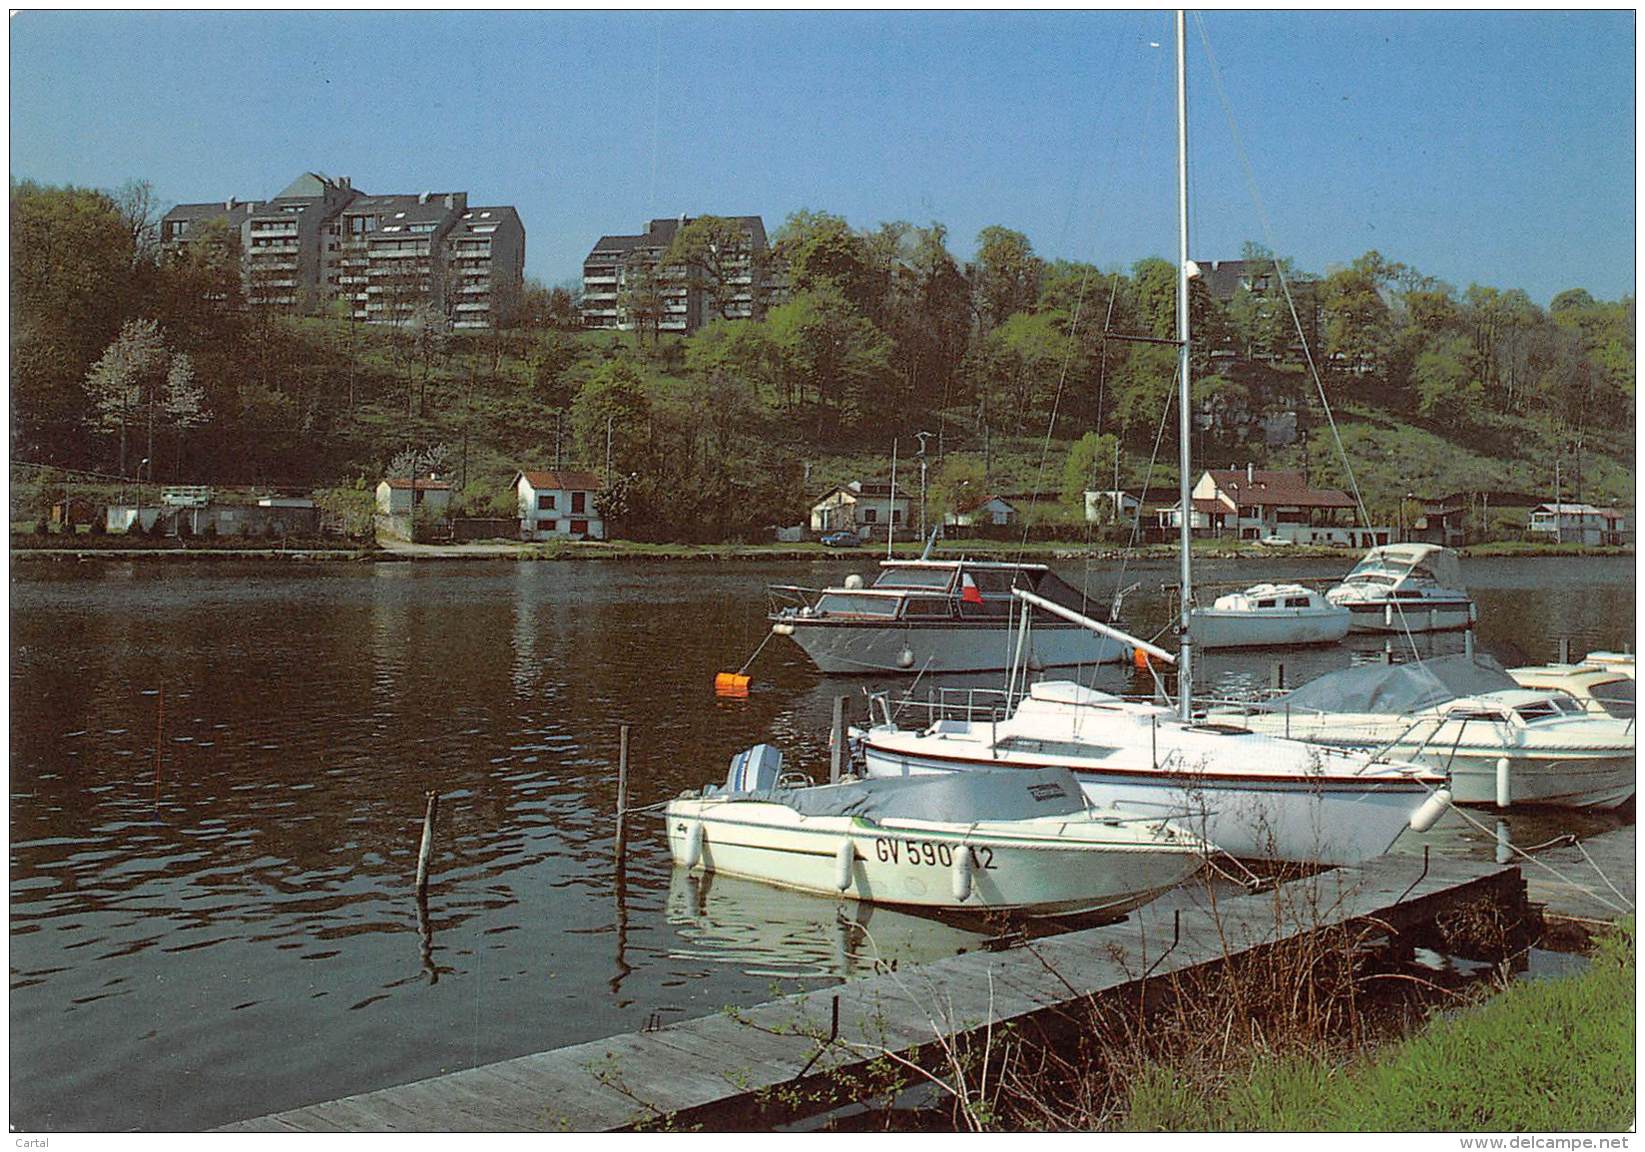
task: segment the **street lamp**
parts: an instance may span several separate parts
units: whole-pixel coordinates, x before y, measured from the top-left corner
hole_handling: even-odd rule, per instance
[[[136,502],[136,519],[135,526],[140,533],[143,529],[141,518],[142,482],[142,474],[144,466],[150,464],[150,459],[145,457],[139,463],[136,470],[137,483],[136,488],[137,493]]]
[[[922,431],[915,434],[919,444],[918,454],[921,472],[921,489],[919,538],[922,542],[925,538],[926,516],[926,489],[927,473],[926,442],[933,434]]]

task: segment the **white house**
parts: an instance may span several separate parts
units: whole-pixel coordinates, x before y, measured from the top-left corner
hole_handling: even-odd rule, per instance
[[[824,534],[844,530],[856,531],[864,539],[886,534],[887,525],[894,525],[899,530],[906,530],[911,501],[905,489],[900,486],[893,500],[890,483],[853,481],[835,487],[813,504],[810,513],[810,528],[813,533]]]
[[[514,485],[517,494],[521,537],[528,540],[573,539],[606,539],[605,523],[595,506],[595,498],[601,487],[599,479],[592,472],[523,470],[516,474]]]
[[[381,481],[376,490],[377,511],[384,515],[409,515],[421,506],[437,512],[443,512],[449,505],[451,497],[451,486],[449,482],[431,478],[390,477]]]
[[[1528,531],[1545,534],[1557,542],[1590,545],[1615,544],[1631,542],[1625,514],[1617,509],[1602,509],[1590,504],[1563,502],[1539,504],[1529,515]]]
[[[1141,500],[1122,490],[1087,490],[1084,494],[1085,520],[1092,523],[1128,523],[1135,519],[1141,508]]]
[[[1190,529],[1242,539],[1282,538],[1299,543],[1340,544],[1366,548],[1391,542],[1393,533],[1388,527],[1359,527],[1354,522],[1355,501],[1342,490],[1310,487],[1301,472],[1257,469],[1250,465],[1243,469],[1211,470],[1204,472],[1191,491],[1192,516]],[[1179,529],[1180,510],[1175,504],[1160,514],[1160,528]]]

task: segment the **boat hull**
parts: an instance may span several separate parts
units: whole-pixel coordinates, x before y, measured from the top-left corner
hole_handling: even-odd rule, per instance
[[[792,638],[822,672],[829,674],[906,674],[998,671],[1010,667],[1017,637],[1004,620],[970,623],[910,624],[800,618],[776,622],[773,629]],[[1031,630],[1025,656],[1029,666],[1039,668],[1072,667],[1130,662],[1130,648],[1123,643],[1077,626],[1036,622]]]
[[[1463,630],[1472,627],[1478,616],[1472,600],[1423,602],[1419,601],[1400,602],[1396,601],[1349,602],[1344,605],[1350,610],[1350,631],[1357,633],[1418,633]]]
[[[1210,608],[1193,610],[1191,614],[1191,632],[1195,645],[1201,649],[1252,647],[1288,647],[1339,643],[1349,632],[1352,613],[1344,610],[1315,611],[1296,609],[1267,612],[1260,610],[1225,610]]]
[[[1061,763],[1074,772],[1086,797],[1095,805],[1169,819],[1235,858],[1329,865],[1350,865],[1385,853],[1408,826],[1410,818],[1431,793],[1416,781],[1391,779],[1371,786],[1357,780],[1336,783],[1322,779],[1257,779],[1190,771],[1179,773],[1114,768],[1099,771]],[[864,743],[868,774],[878,776],[1009,767],[1008,761],[974,762],[964,758],[948,759],[876,746],[871,736]]]
[[[848,817],[812,817],[797,826],[785,812],[751,812],[781,805],[680,798],[666,807],[670,849],[675,864],[827,896],[927,908],[1008,911],[1040,916],[1104,913],[1123,914],[1191,876],[1203,860],[1196,842],[1185,836],[1177,842],[1115,844],[977,831],[981,825],[900,827]],[[956,896],[955,868],[962,853],[969,855],[971,883],[965,898]],[[852,846],[849,880],[842,888],[838,853],[847,842]],[[694,824],[703,827],[697,852],[691,851]]]
[[[1522,746],[1460,743],[1453,724],[1427,739],[1399,740],[1400,732],[1411,728],[1407,722],[1397,730],[1334,736],[1309,728],[1306,718],[1293,717],[1287,732],[1282,718],[1267,720],[1252,717],[1250,727],[1344,751],[1385,748],[1388,756],[1424,765],[1450,775],[1454,803],[1496,806],[1498,759],[1508,759],[1510,806],[1550,806],[1610,809],[1624,804],[1637,788],[1636,757],[1632,748],[1582,749],[1574,747],[1535,749]]]

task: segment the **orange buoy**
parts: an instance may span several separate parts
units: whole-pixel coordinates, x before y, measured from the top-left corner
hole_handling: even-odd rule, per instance
[[[1139,671],[1147,671],[1150,667],[1150,661],[1147,652],[1141,648],[1135,648],[1133,651],[1133,661],[1135,669]]]
[[[747,696],[751,677],[742,674],[722,672],[715,677],[715,691],[717,695],[730,696]]]

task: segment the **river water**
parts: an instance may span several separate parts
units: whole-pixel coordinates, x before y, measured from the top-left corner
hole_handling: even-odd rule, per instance
[[[830,699],[864,682],[821,678],[789,642],[773,640],[758,658],[748,699],[716,699],[713,674],[739,667],[764,636],[765,585],[826,583],[873,565],[861,557],[804,563],[505,562],[432,564],[118,563],[14,565],[11,591],[10,1120],[16,1130],[189,1130],[745,1004],[870,970],[988,946],[988,928],[779,892],[746,882],[686,878],[671,869],[659,819],[639,816],[622,885],[611,864],[618,724],[633,725],[631,804],[652,804],[722,775],[732,753],[762,739],[782,746],[790,764],[825,778]],[[1562,636],[1579,652],[1635,642],[1633,559],[1481,559],[1463,565],[1480,607],[1479,646],[1511,664],[1552,660]],[[1165,624],[1174,564],[1055,564],[1062,577],[1105,601],[1119,582],[1138,582],[1125,614],[1146,636]],[[1243,580],[1338,576],[1342,562],[1201,563],[1197,579]],[[1201,682],[1229,694],[1267,685],[1271,655],[1211,654]],[[1516,843],[1614,826],[1617,817],[1541,812],[1511,816]],[[1290,683],[1378,655],[1381,640],[1282,656]],[[1400,849],[1488,855],[1491,836],[1450,817],[1427,838],[1403,837]],[[419,913],[413,881],[426,789],[441,793],[427,917]],[[1125,670],[1103,669],[1098,687],[1145,691]],[[1460,648],[1454,635],[1428,641],[1428,652]]]

